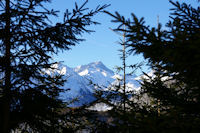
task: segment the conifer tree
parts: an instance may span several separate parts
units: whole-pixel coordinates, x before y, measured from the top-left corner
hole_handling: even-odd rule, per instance
[[[146,75],[147,79],[144,79],[142,84],[141,93],[145,93],[156,101],[157,104],[159,100],[159,105],[153,104],[153,106],[146,108],[149,112],[146,118],[142,118],[143,122],[139,126],[147,132],[151,131],[158,132],[198,132],[199,128],[200,102],[200,77],[199,79],[200,71],[200,44],[200,7],[195,8],[188,4],[170,1],[170,3],[175,7],[171,9],[170,21],[165,25],[168,28],[162,29],[161,24],[156,28],[151,28],[145,24],[144,18],[138,19],[134,13],[131,19],[126,19],[118,13],[114,14],[108,13],[114,18],[114,22],[118,22],[120,26],[115,30],[123,31],[122,25],[126,25],[126,29],[128,42],[126,44],[129,49],[130,53],[141,54],[148,60],[150,66],[155,70],[153,76]],[[160,110],[160,117],[158,117],[157,110],[159,106]],[[152,123],[158,123],[155,125]],[[165,129],[167,125],[168,129]]]
[[[76,3],[72,12],[66,10],[63,17],[63,21],[55,24],[52,24],[50,20],[50,16],[57,17],[58,11],[45,8],[45,4],[51,2],[51,0],[1,0],[0,4],[0,79],[1,83],[0,88],[0,132],[6,133],[18,127],[34,132],[51,132],[52,126],[55,127],[52,132],[58,132],[62,131],[59,125],[66,125],[61,123],[63,117],[61,116],[62,112],[59,110],[64,107],[64,103],[59,99],[59,93],[64,91],[61,87],[65,80],[63,80],[61,75],[52,76],[45,73],[44,70],[50,68],[55,63],[51,61],[51,54],[56,54],[61,51],[68,50],[73,46],[84,40],[78,37],[86,32],[88,33],[93,31],[86,29],[88,25],[99,24],[91,19],[94,15],[102,11],[108,5],[98,6],[95,10],[91,10],[85,8],[87,1],[79,7]],[[27,125],[27,129],[25,125]]]
[[[101,115],[96,118],[96,123],[97,123],[101,126],[97,127],[98,131],[103,132],[133,132],[135,127],[138,126],[133,124],[136,120],[135,119],[134,114],[140,110],[140,109],[137,103],[136,105],[136,100],[138,103],[139,97],[136,92],[133,88],[128,86],[126,82],[127,78],[128,77],[133,76],[138,69],[140,69],[143,64],[142,62],[138,63],[136,63],[133,65],[129,65],[126,61],[128,54],[126,51],[126,31],[124,26],[121,27],[123,27],[122,32],[116,32],[114,29],[113,31],[119,35],[123,37],[123,39],[118,42],[122,47],[123,48],[119,50],[120,54],[120,58],[122,61],[122,66],[116,66],[116,76],[117,74],[115,81],[108,86],[100,86],[97,84],[93,84],[96,89],[95,97],[96,95],[97,100],[90,105],[93,105],[97,103],[104,103],[109,109],[105,113],[99,114]],[[129,68],[131,72],[128,73],[125,69]],[[105,117],[105,120],[102,120],[98,118],[99,117]],[[103,128],[106,127],[106,129]]]

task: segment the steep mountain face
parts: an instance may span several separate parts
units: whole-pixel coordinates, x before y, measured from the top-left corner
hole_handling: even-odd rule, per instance
[[[53,67],[59,69],[57,70],[47,70],[46,72],[49,74],[53,74],[58,73],[63,75],[67,80],[67,81],[64,86],[64,89],[70,89],[70,90],[66,92],[61,94],[61,98],[66,101],[68,101],[72,100],[77,97],[78,101],[73,102],[70,106],[80,106],[91,102],[96,99],[93,95],[94,90],[94,86],[90,84],[92,83],[91,82],[100,86],[104,86],[104,87],[108,86],[112,84],[116,84],[117,82],[116,78],[122,78],[121,76],[116,74],[111,70],[106,67],[103,63],[99,61],[100,62],[95,62],[85,65],[79,66],[75,68],[71,68],[65,65],[61,64],[57,64]],[[140,84],[135,80],[136,76],[127,76],[126,78],[127,88],[136,90],[140,88]]]
[[[106,67],[103,63],[99,61],[100,62],[94,62],[87,65],[77,66],[79,67],[74,68],[74,71],[78,73],[81,76],[92,81],[92,82],[96,84],[101,85],[107,86],[114,81],[113,74],[114,76],[114,72]]]

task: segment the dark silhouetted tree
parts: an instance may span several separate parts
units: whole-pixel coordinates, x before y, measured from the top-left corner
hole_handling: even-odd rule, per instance
[[[54,63],[51,59],[51,54],[56,54],[60,51],[69,50],[71,45],[72,47],[84,39],[77,38],[84,33],[89,33],[93,31],[86,29],[88,25],[99,24],[91,19],[94,15],[103,10],[107,5],[97,7],[96,9],[92,10],[85,8],[87,1],[79,7],[76,3],[72,13],[67,10],[64,14],[63,22],[52,24],[49,18],[52,16],[57,17],[57,11],[45,8],[45,4],[50,2],[52,0],[2,0],[0,3],[0,60],[0,83],[1,81],[0,90],[0,132],[5,133],[9,132],[17,127],[22,127],[22,129],[27,129],[34,132],[59,132],[63,131],[59,128],[67,123],[62,124],[61,110],[64,106],[64,104],[59,97],[59,93],[65,91],[60,88],[64,82],[61,75],[56,75],[53,77],[45,73],[45,69],[49,69]],[[54,128],[52,131],[50,127]]]
[[[199,115],[200,115],[200,69],[200,23],[200,7],[195,8],[185,3],[181,4],[178,2],[169,2],[175,7],[171,9],[170,19],[164,31],[161,27],[161,23],[157,28],[151,28],[145,24],[144,18],[139,19],[132,13],[132,19],[126,19],[118,13],[113,14],[106,12],[114,18],[114,22],[120,23],[119,27],[116,30],[124,32],[123,25],[126,25],[126,33],[127,41],[126,45],[130,48],[128,52],[136,54],[142,54],[148,60],[149,64],[154,71],[153,76],[145,74],[147,78],[144,78],[142,83],[141,94],[147,94],[149,98],[153,99],[154,103],[150,106],[145,107],[148,112],[147,114],[141,114],[143,116],[138,126],[141,130],[134,129],[135,131],[156,132],[198,132],[200,123]],[[160,116],[157,114],[160,113]]]
[[[119,50],[120,54],[120,58],[122,61],[122,66],[116,66],[116,73],[118,76],[116,74],[115,79],[116,78],[114,82],[110,83],[110,85],[108,86],[100,86],[97,84],[93,84],[96,91],[95,90],[96,101],[93,102],[92,105],[99,104],[99,106],[107,106],[108,110],[104,112],[100,113],[97,112],[97,116],[96,121],[100,126],[99,126],[94,130],[97,130],[101,132],[133,132],[135,128],[138,125],[134,125],[135,121],[135,117],[134,115],[141,110],[142,110],[139,106],[138,101],[139,103],[139,96],[134,89],[134,88],[131,87],[126,83],[128,78],[132,77],[138,69],[140,69],[143,64],[142,62],[138,63],[136,63],[133,65],[128,65],[127,60],[128,54],[126,51],[126,31],[124,27],[123,26],[122,34],[118,32],[113,31],[123,37],[123,39],[118,42],[122,47],[123,48]],[[129,69],[129,73],[125,70]],[[103,117],[103,119],[100,118]]]

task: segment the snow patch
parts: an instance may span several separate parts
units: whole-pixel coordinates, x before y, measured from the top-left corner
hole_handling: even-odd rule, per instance
[[[102,111],[107,111],[112,109],[113,108],[104,103],[98,103],[93,106],[88,108],[89,110]]]
[[[87,75],[89,73],[88,69],[85,69],[85,70],[79,73],[77,73],[81,76]]]
[[[105,72],[100,72],[106,77],[107,77],[107,73]]]
[[[122,76],[118,74],[116,74],[111,77],[114,79],[121,80],[122,78]]]

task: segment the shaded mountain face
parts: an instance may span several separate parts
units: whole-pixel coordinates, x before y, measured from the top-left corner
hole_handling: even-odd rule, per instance
[[[69,106],[75,107],[92,102],[95,98],[93,95],[94,90],[94,86],[91,83],[97,84],[105,88],[111,85],[112,84],[116,84],[117,82],[116,78],[122,78],[122,76],[114,73],[113,71],[108,68],[100,61],[96,62],[93,62],[86,65],[82,65],[75,68],[71,68],[65,65],[61,64],[55,64],[54,68],[58,68],[55,70],[47,70],[46,72],[49,74],[56,74],[54,73],[62,74],[67,81],[63,87],[65,88],[63,89],[70,89],[70,90],[66,92],[61,94],[61,98],[65,101],[67,102],[76,98],[79,100],[74,102]],[[126,80],[127,86],[127,88],[136,90],[140,88],[140,84],[135,80],[136,76],[127,76]]]

